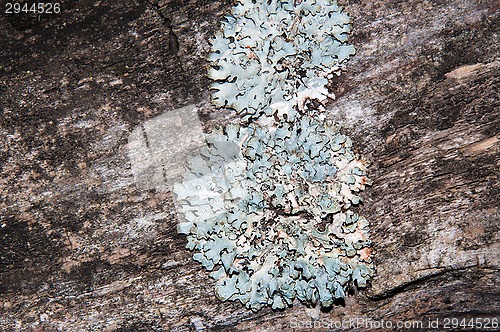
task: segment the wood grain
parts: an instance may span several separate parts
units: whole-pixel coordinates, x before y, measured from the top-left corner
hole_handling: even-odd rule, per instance
[[[147,123],[184,106],[195,105],[205,130],[228,121],[231,112],[214,109],[209,102],[209,82],[205,75],[210,39],[231,7],[232,1],[185,0],[125,1],[62,1],[63,14],[43,17],[0,16],[0,173],[0,331],[257,331],[308,330],[315,312],[299,303],[281,313],[266,309],[253,313],[237,303],[222,303],[214,297],[212,281],[185,247],[185,237],[176,234],[176,209],[170,190],[138,183],[128,149],[131,132]],[[330,88],[338,97],[328,105],[328,117],[336,120],[353,139],[358,151],[371,159],[370,173],[375,185],[363,192],[364,204],[359,210],[370,221],[377,274],[367,290],[354,290],[345,302],[319,314],[319,322],[340,322],[362,317],[374,320],[406,321],[499,316],[499,211],[500,27],[498,2],[477,0],[385,1],[350,0],[341,2],[354,21],[352,40],[358,51],[342,76],[333,79]]]

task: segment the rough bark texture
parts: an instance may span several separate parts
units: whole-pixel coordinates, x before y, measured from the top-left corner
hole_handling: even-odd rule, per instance
[[[267,309],[254,313],[233,302],[222,303],[213,296],[213,282],[184,246],[186,239],[176,234],[176,213],[171,193],[163,187],[151,188],[138,183],[130,157],[130,134],[159,116],[184,106],[195,105],[206,129],[227,120],[229,112],[214,109],[209,102],[208,80],[205,76],[208,41],[229,11],[233,1],[192,0],[128,1],[63,1],[61,15],[1,15],[0,20],[0,197],[0,331],[162,331],[220,330],[263,331],[290,330],[300,321],[306,328],[314,315],[300,303],[280,313]],[[319,315],[320,321],[339,322],[358,317],[393,321],[432,320],[499,317],[500,302],[499,215],[500,89],[500,5],[497,0],[393,1],[350,0],[341,2],[354,20],[352,40],[358,50],[343,75],[331,82],[331,90],[339,97],[328,106],[328,116],[340,122],[359,150],[373,161],[369,171],[375,184],[364,192],[363,214],[371,223],[377,274],[368,289],[353,292],[343,303]],[[145,130],[143,139],[147,144],[149,133]]]

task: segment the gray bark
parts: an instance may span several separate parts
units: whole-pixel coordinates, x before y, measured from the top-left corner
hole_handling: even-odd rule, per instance
[[[210,50],[208,42],[231,7],[232,1],[128,1],[63,2],[61,15],[4,15],[0,17],[0,166],[0,329],[7,331],[158,331],[223,330],[262,331],[291,330],[296,324],[313,322],[311,310],[299,303],[284,311],[262,310],[254,314],[239,303],[217,301],[213,292],[213,282],[185,247],[186,237],[176,234],[176,207],[162,172],[175,167],[171,160],[197,145],[196,140],[180,140],[176,146],[161,147],[158,134],[171,128],[163,117],[183,107],[196,107],[202,127],[191,126],[194,136],[227,121],[230,112],[216,109],[210,105],[205,59]],[[375,184],[363,193],[362,214],[370,221],[377,274],[367,289],[355,291],[342,303],[319,315],[320,321],[339,322],[359,317],[396,322],[418,320],[444,322],[444,318],[490,318],[499,317],[499,137],[500,7],[497,1],[464,0],[434,1],[381,1],[354,0],[341,2],[354,21],[351,39],[357,50],[343,75],[333,80],[330,88],[338,97],[328,105],[328,117],[339,122],[351,137],[358,151],[372,160],[369,172]]]

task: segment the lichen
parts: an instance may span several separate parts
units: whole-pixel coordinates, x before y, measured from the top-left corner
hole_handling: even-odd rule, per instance
[[[350,30],[350,19],[334,1],[324,0],[284,1],[272,0],[239,0],[239,4],[233,8],[232,14],[222,25],[222,31],[217,32],[212,42],[212,52],[209,58],[211,65],[208,76],[215,81],[211,86],[215,91],[211,97],[215,105],[233,108],[246,119],[258,117],[263,113],[271,115],[284,107],[294,111],[286,105],[298,104],[305,91],[312,91],[320,102],[333,97],[326,88],[330,76],[335,73],[339,75],[341,68],[350,55],[354,54],[354,46],[347,44],[347,35]],[[295,117],[294,113],[289,114],[289,119]]]
[[[241,0],[214,39],[212,48],[210,77],[215,80],[213,99],[215,105],[232,107],[241,115],[240,124],[229,124],[206,135],[207,145],[189,160],[184,178],[173,186],[184,221],[178,224],[178,232],[187,235],[187,248],[195,252],[193,258],[205,267],[216,281],[216,296],[222,300],[239,300],[249,308],[257,310],[266,305],[278,310],[290,306],[295,298],[312,305],[331,306],[336,299],[344,298],[348,289],[354,285],[364,287],[373,274],[373,268],[367,220],[350,209],[361,202],[360,191],[371,184],[366,172],[368,161],[354,152],[351,139],[340,132],[340,126],[325,120],[323,102],[331,95],[326,88],[329,75],[337,72],[354,49],[347,42],[346,35],[350,28],[348,16],[332,1],[321,0],[287,1]]]
[[[351,205],[360,203],[359,193],[369,182],[366,173],[367,162],[353,152],[351,140],[340,133],[338,126],[329,123],[324,126],[313,118],[302,117],[300,121],[282,123],[277,127],[265,127],[255,124],[244,127],[229,124],[223,131],[215,131],[207,136],[207,146],[191,159],[184,181],[175,185],[174,189],[186,221],[178,225],[180,232],[188,235],[188,248],[196,251],[194,258],[209,270],[213,270],[212,277],[216,279],[216,294],[222,300],[239,300],[249,308],[258,309],[267,304],[275,308],[284,308],[296,298],[306,302],[330,306],[336,298],[343,298],[350,282],[354,281],[363,287],[372,271],[370,254],[367,220],[348,210]]]

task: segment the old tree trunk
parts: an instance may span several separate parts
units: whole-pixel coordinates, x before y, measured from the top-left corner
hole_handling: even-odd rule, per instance
[[[225,122],[231,113],[214,109],[209,102],[209,82],[205,75],[209,41],[234,2],[230,1],[195,0],[125,1],[62,1],[62,13],[38,16],[30,14],[2,15],[0,19],[0,166],[0,330],[93,331],[287,330],[297,326],[308,327],[314,313],[299,302],[283,312],[266,309],[254,313],[233,302],[222,303],[213,295],[213,282],[185,247],[186,238],[176,234],[176,211],[169,188],[141,179],[136,170],[153,177],[171,166],[156,154],[179,147],[171,142],[161,148],[161,132],[170,128],[155,120],[182,107],[195,105],[204,130]],[[347,323],[355,317],[389,322],[438,321],[442,330],[445,318],[474,319],[473,323],[499,317],[499,159],[500,3],[494,0],[468,0],[390,1],[346,0],[341,2],[354,21],[351,41],[357,49],[344,74],[330,83],[338,99],[328,104],[328,117],[338,121],[352,138],[357,150],[371,159],[370,174],[375,184],[364,192],[362,212],[371,223],[377,274],[367,289],[354,291],[343,303],[319,315],[319,322]],[[133,157],[139,155],[143,162],[134,166]]]

